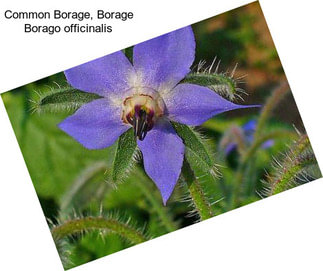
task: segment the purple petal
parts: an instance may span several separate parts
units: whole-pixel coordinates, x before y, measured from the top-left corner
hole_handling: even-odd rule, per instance
[[[133,67],[124,54],[120,51],[114,53],[94,60],[67,70],[65,72],[66,80],[75,88],[107,97],[110,93],[121,94],[130,88],[128,81],[128,79],[132,77],[134,73]]]
[[[188,26],[177,30],[139,44],[134,47],[133,56],[133,60],[134,66],[137,72],[142,79],[142,84],[148,87],[154,88],[155,90],[166,89],[164,88],[171,89],[188,74],[195,57],[195,41],[193,32],[190,26]]]
[[[229,143],[225,148],[225,149],[224,151],[226,156],[227,156],[233,151],[236,149],[237,145],[236,143]]]
[[[274,140],[270,139],[271,140],[268,140],[262,144],[261,148],[266,149],[272,147],[274,144]]]
[[[245,139],[248,144],[251,144],[254,140],[254,135],[257,125],[257,120],[250,120],[242,126],[242,128],[244,132]]]
[[[258,107],[258,105],[238,105],[231,102],[223,98],[208,88],[192,84],[180,84],[167,94],[164,98],[169,116],[169,118],[177,122],[189,125],[200,125],[207,120],[215,115],[228,111],[236,109],[254,107]]]
[[[137,142],[140,149],[142,151],[145,171],[154,182],[160,191],[164,205],[165,205],[173,191],[180,174],[183,161],[184,151],[184,145],[181,139],[177,135],[172,126],[168,120],[160,119],[155,125],[153,129],[149,131],[145,139]]]
[[[113,144],[120,135],[130,128],[123,123],[120,116],[120,109],[113,106],[108,99],[104,98],[102,99],[98,99],[84,105],[72,115],[68,117],[58,125],[59,128],[71,136],[85,147],[89,149],[103,149]]]
[[[257,120],[253,119],[249,121],[242,126],[242,128],[245,132],[249,132],[249,130],[252,134],[256,129],[257,125]]]

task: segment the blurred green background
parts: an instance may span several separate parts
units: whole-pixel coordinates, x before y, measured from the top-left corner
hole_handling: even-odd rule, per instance
[[[178,185],[167,206],[163,207],[159,193],[151,180],[139,169],[130,174],[128,179],[115,187],[106,177],[115,150],[115,146],[102,150],[88,150],[57,128],[57,124],[72,112],[40,114],[33,113],[33,101],[39,99],[38,93],[45,93],[54,88],[67,85],[63,72],[54,75],[2,94],[3,99],[41,205],[45,216],[54,224],[69,217],[84,215],[97,215],[101,209],[126,219],[130,217],[138,226],[143,228],[155,237],[174,229],[190,225],[199,219],[195,213],[190,214],[191,206],[183,199],[186,192],[184,186]],[[196,67],[201,59],[206,61],[205,67],[211,64],[215,56],[220,61],[219,72],[231,72],[237,62],[238,67],[235,73],[235,78],[244,77],[239,85],[249,94],[243,96],[246,103],[263,104],[274,88],[287,81],[258,2],[250,4],[193,25],[196,41]],[[242,125],[259,114],[259,110],[251,109],[225,113],[215,117],[202,126],[201,130],[209,139],[217,163],[223,166],[218,168],[221,173],[216,183],[206,180],[202,183],[213,201],[219,200],[219,202],[213,205],[216,215],[232,209],[227,204],[226,199],[234,182],[234,174],[237,168],[237,159],[238,155],[236,151],[227,156],[220,150],[219,143],[232,125]],[[68,239],[67,246],[74,266],[102,257],[130,246],[128,242],[112,233],[99,233],[95,232],[83,236],[75,235]],[[248,184],[243,200],[244,204],[260,199],[257,193],[262,187],[261,179],[266,179],[266,171],[270,172],[272,157],[277,156],[288,149],[288,145],[293,141],[289,138],[276,139],[273,147],[259,151],[252,167],[253,182]],[[294,131],[293,125],[300,131],[305,132],[298,110],[290,92],[276,109],[266,129],[284,128],[289,131]]]

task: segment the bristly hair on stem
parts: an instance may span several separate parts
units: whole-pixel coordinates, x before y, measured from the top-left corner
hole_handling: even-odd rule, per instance
[[[201,185],[195,175],[186,159],[184,159],[182,170],[182,174],[181,178],[186,182],[188,190],[190,195],[191,201],[194,206],[197,213],[198,213],[201,220],[205,220],[214,216],[214,213],[212,207],[208,198]]]
[[[57,224],[51,224],[51,232],[55,241],[56,242],[65,238],[72,235],[79,234],[83,235],[91,231],[97,231],[101,233],[107,232],[105,233],[111,232],[116,234],[128,241],[132,244],[137,244],[152,239],[143,231],[145,230],[132,223],[129,218],[125,220],[117,213],[101,213],[100,215],[94,216],[85,216],[74,214],[75,215],[71,218],[62,219],[58,220]]]
[[[75,210],[73,215],[63,217],[61,214],[55,223],[54,223],[48,219],[48,223],[51,229],[51,232],[64,267],[66,269],[74,267],[74,263],[71,260],[71,256],[73,248],[73,242],[70,240],[76,240],[76,236],[82,237],[91,233],[96,234],[102,238],[108,234],[114,233],[120,237],[131,245],[135,245],[151,239],[151,238],[144,228],[145,227],[140,227],[131,221],[130,217],[122,217],[119,213],[115,212],[103,213],[102,209],[101,207],[99,215],[91,215],[85,216],[77,214]]]
[[[276,130],[272,132],[266,131],[265,126],[272,113],[274,109],[282,100],[289,91],[289,87],[287,83],[283,82],[277,87],[267,99],[265,104],[262,109],[260,116],[259,116],[253,142],[249,148],[244,151],[240,157],[240,161],[238,169],[236,173],[236,181],[231,202],[232,206],[240,206],[240,195],[244,180],[244,173],[248,163],[252,161],[252,157],[254,156],[261,146],[264,143],[268,140],[272,140],[278,137],[288,137],[293,138],[295,135],[289,131],[283,130]]]
[[[259,195],[268,196],[273,195],[307,182],[321,177],[321,173],[319,168],[313,151],[311,147],[309,139],[307,135],[301,135],[299,139],[292,145],[287,153],[279,160],[274,158],[273,165],[273,169],[271,174],[267,174],[267,180],[262,182],[265,184],[265,189]]]

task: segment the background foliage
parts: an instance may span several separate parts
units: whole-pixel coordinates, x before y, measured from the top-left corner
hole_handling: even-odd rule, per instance
[[[207,71],[211,65],[218,81],[213,86],[214,90],[241,103],[240,95],[247,103],[264,104],[262,109],[241,110],[216,116],[198,128],[199,132],[174,124],[177,131],[185,140],[187,145],[185,170],[167,206],[163,207],[159,192],[142,169],[140,157],[128,174],[119,175],[126,170],[119,168],[119,174],[113,166],[117,144],[107,149],[91,151],[84,148],[57,128],[57,124],[77,108],[80,102],[86,102],[88,97],[79,97],[62,110],[66,96],[58,106],[43,101],[55,89],[68,86],[62,72],[6,93],[2,96],[43,210],[50,227],[65,268],[79,265],[207,218],[216,215],[320,177],[320,172],[277,54],[258,3],[248,5],[193,25],[197,44],[196,59],[193,71]],[[258,125],[252,142],[247,142],[241,126],[251,120],[257,120]],[[229,154],[225,153],[225,142],[235,142],[237,147]],[[267,139],[274,140],[274,146],[265,149],[261,146]],[[195,158],[203,154],[205,165]],[[230,90],[235,92],[230,96]]]

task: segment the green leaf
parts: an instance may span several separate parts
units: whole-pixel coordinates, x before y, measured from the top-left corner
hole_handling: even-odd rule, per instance
[[[205,145],[205,143],[199,134],[190,127],[186,125],[173,122],[172,124],[175,129],[177,133],[182,139],[185,145],[186,149],[185,155],[189,163],[193,168],[197,166],[201,170],[205,173],[210,173],[215,176],[214,162]]]
[[[186,78],[181,82],[184,83],[189,83],[196,84],[202,86],[208,87],[216,92],[220,95],[231,100],[233,100],[238,94],[237,92],[241,91],[241,89],[237,88],[237,84],[235,80],[230,76],[226,76],[225,74],[211,73],[203,72],[201,73],[192,73],[186,76]]]
[[[95,197],[97,199],[102,197],[105,191],[108,186],[106,182],[103,181],[105,177],[104,174],[108,167],[106,161],[96,161],[90,165],[84,168],[81,172],[74,180],[70,187],[61,198],[61,203],[60,207],[63,212],[67,212],[71,207],[76,206],[80,207],[87,203],[91,200],[91,197]]]
[[[135,157],[137,153],[137,146],[134,135],[132,129],[129,129],[128,131],[121,135],[118,141],[117,149],[115,155],[112,168],[112,180],[115,181],[120,181],[124,179],[127,175],[127,174],[131,169],[135,161]]]
[[[96,99],[100,98],[100,96],[96,94],[84,92],[78,90],[71,87],[67,87],[65,88],[61,88],[57,90],[53,90],[42,95],[39,100],[34,102],[34,110],[40,113],[47,112],[64,112],[73,110],[77,109],[84,104],[92,101]]]
[[[133,60],[133,46],[123,49],[123,51],[126,56],[130,61],[131,63]]]

